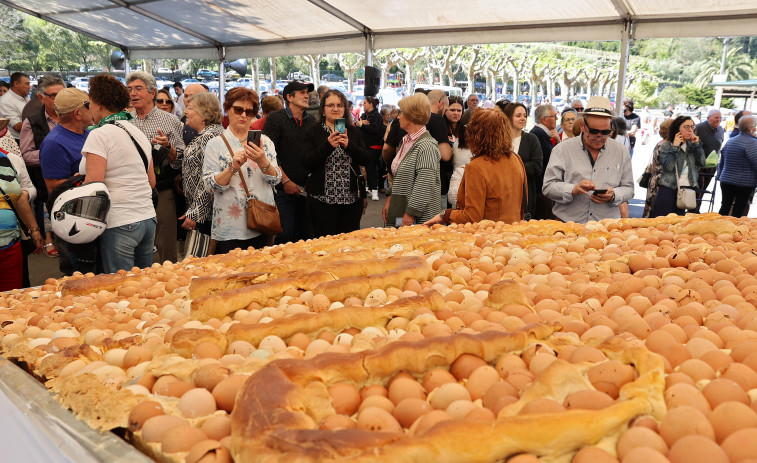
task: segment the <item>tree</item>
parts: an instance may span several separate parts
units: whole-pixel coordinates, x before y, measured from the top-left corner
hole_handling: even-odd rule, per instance
[[[655,95],[657,88],[657,84],[647,80],[640,80],[627,92],[627,96],[633,99],[637,107],[648,106],[654,108],[659,106],[659,100]]]
[[[355,53],[345,53],[343,54],[338,54],[338,60],[341,67],[347,74],[348,84],[348,92],[353,93],[354,78],[355,74],[362,66],[365,58],[363,54]]]
[[[749,78],[751,74],[753,64],[747,55],[741,52],[741,48],[733,48],[727,52],[724,71],[727,81],[734,80],[744,80]],[[694,84],[700,87],[703,87],[712,82],[714,75],[720,73],[721,60],[716,57],[711,57],[699,65],[699,72],[694,80]]]
[[[685,102],[685,97],[678,90],[671,86],[667,86],[661,91],[659,95],[659,100],[662,105],[665,106],[673,105],[674,106]]]
[[[405,67],[405,72],[406,90],[407,94],[411,94],[413,91],[413,87],[415,83],[415,76],[413,73],[413,68],[423,55],[424,48],[415,48],[413,49],[403,48],[393,50],[394,60],[399,63],[404,63]]]
[[[316,84],[320,81],[320,64],[324,56],[323,54],[312,54],[308,55],[302,55],[303,60],[307,63],[310,69],[309,73],[312,81]]]
[[[388,86],[388,75],[391,68],[397,64],[391,51],[389,50],[379,50],[373,52],[373,60],[374,66],[381,70],[381,86]]]

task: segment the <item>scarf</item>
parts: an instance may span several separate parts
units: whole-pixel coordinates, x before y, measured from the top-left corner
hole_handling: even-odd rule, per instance
[[[88,127],[88,130],[93,130],[97,128],[101,127],[106,124],[112,123],[118,120],[124,120],[128,121],[133,119],[133,116],[127,111],[120,111],[122,112],[115,113],[107,116],[103,118],[100,122],[93,126]]]

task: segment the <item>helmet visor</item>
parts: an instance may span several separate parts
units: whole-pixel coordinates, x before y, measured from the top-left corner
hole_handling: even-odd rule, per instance
[[[109,198],[106,195],[97,193],[97,195],[83,197],[72,199],[63,204],[60,210],[62,212],[83,218],[102,222],[106,222],[106,220],[110,204]]]

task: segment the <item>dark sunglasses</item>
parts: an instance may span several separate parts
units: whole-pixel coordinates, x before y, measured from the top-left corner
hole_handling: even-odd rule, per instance
[[[90,103],[89,101],[85,101],[83,104],[84,107],[89,110],[90,108]]]
[[[236,115],[241,116],[243,113],[247,115],[247,117],[252,117],[255,115],[255,111],[251,109],[245,109],[239,106],[232,106],[232,110]]]
[[[588,125],[588,124],[584,119],[584,124],[588,130],[590,134],[595,135],[599,134],[603,136],[608,136],[610,135],[612,131],[611,129],[603,130],[592,128]]]
[[[167,104],[169,103],[173,101],[170,99],[156,99],[156,103],[161,104]]]

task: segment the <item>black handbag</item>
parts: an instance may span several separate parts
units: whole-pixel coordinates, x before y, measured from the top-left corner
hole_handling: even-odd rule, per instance
[[[647,171],[645,171],[640,177],[638,181],[640,187],[645,189],[649,188],[650,180],[651,182],[652,173]]]

